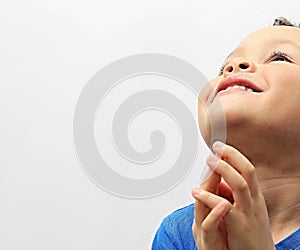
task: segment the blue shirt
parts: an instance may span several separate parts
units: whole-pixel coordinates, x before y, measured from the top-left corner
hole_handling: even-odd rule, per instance
[[[193,236],[192,231],[192,226],[194,218],[194,204],[190,205],[182,208],[172,213],[163,219],[163,220],[155,235],[152,245],[152,250],[197,250]],[[300,250],[300,227],[299,229],[275,245],[277,250]]]

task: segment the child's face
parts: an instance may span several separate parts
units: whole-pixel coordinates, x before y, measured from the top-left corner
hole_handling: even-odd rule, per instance
[[[300,28],[290,27],[276,26],[259,30],[251,34],[242,41],[239,45],[227,58],[224,69],[221,75],[211,81],[212,85],[216,91],[216,97],[205,104],[208,111],[207,113],[203,106],[203,102],[199,101],[199,123],[202,134],[207,143],[209,142],[210,124],[210,118],[214,120],[217,107],[217,99],[220,101],[226,118],[227,128],[227,138],[241,132],[245,135],[267,137],[271,135],[286,136],[289,134],[300,137]],[[232,85],[239,85],[248,87],[252,87],[253,91],[241,88],[225,89]],[[218,91],[220,87],[224,91]]]

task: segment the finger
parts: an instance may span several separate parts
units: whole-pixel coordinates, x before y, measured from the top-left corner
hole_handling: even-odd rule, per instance
[[[216,193],[218,189],[218,187],[221,181],[221,176],[217,173],[209,169],[204,180],[200,185],[200,188],[205,190],[209,192]]]
[[[248,159],[236,149],[233,147],[225,144],[218,141],[213,144],[213,150],[218,154],[224,159],[228,160],[233,167],[241,174],[247,183],[251,194],[254,198],[258,193],[258,184],[254,167]]]
[[[217,206],[222,202],[226,202],[231,206],[230,202],[223,198],[219,196],[201,189],[194,188],[192,192],[194,198],[198,201],[206,206],[211,209],[213,209]]]
[[[217,173],[221,175],[232,190],[232,193],[234,201],[236,206],[240,208],[244,211],[247,211],[250,207],[250,206],[252,199],[248,185],[244,178],[241,175],[241,174],[236,171],[233,167],[223,160],[217,159],[215,156],[209,155],[207,159],[207,162],[208,166],[212,166],[212,167]]]
[[[219,185],[221,180],[221,176],[218,174],[210,171],[209,176],[205,178],[207,179],[200,185],[200,188],[205,190],[209,192],[216,193],[218,189],[218,185]],[[212,210],[209,208],[204,204],[198,201],[196,201],[194,205],[194,213],[195,221],[197,225],[201,225],[201,224],[205,218],[209,213]],[[194,196],[195,191],[193,189],[192,194]],[[198,192],[197,189],[196,192]]]
[[[225,216],[232,206],[228,201],[216,195],[200,189],[193,189],[193,195],[200,203],[204,204],[212,210],[208,214],[204,219],[201,224],[198,224],[198,227],[201,232],[203,239],[205,248],[211,249],[215,249],[216,241],[220,223],[221,219]]]
[[[226,199],[231,203],[235,202],[234,201],[232,193],[232,190],[228,184],[222,179],[220,184],[218,188],[218,195]]]
[[[201,226],[201,225],[206,217],[210,213],[211,209],[204,204],[200,202],[196,199],[194,205],[194,218],[195,224],[197,227]],[[194,190],[193,188],[192,194],[194,197]]]
[[[209,233],[207,232],[213,233],[212,230],[217,230],[219,225],[220,220],[223,218],[230,209],[230,205],[225,201],[220,202],[217,206],[213,208],[202,224],[202,229],[203,231]]]
[[[194,197],[200,202],[204,204],[209,208],[212,210],[206,215],[206,216],[203,220],[201,226],[202,230],[209,232],[216,229],[220,220],[221,220],[223,217],[226,222],[230,222],[230,224],[235,221],[239,223],[238,221],[232,219],[235,217],[236,219],[236,213],[235,209],[230,202],[223,198],[217,195],[208,192],[204,190],[202,190],[196,189],[198,190],[194,190]],[[215,229],[214,224],[217,224]]]
[[[224,201],[220,203],[213,209],[212,209],[208,216],[206,217],[201,226],[204,242],[205,246],[209,248],[209,247],[217,245],[216,244],[216,237],[218,228],[221,220],[226,214],[229,211],[230,207],[226,201]]]

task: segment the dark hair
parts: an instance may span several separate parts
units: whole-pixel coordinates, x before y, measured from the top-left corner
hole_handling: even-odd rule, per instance
[[[275,19],[273,25],[274,26],[286,26],[299,27],[300,29],[300,25],[294,22],[292,22],[283,17],[279,17]]]

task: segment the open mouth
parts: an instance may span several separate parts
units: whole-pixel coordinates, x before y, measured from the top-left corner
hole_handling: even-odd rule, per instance
[[[220,82],[216,90],[216,95],[224,93],[237,92],[235,91],[243,92],[256,93],[260,93],[263,91],[262,90],[259,86],[248,80],[243,78],[237,77],[229,77]]]
[[[228,87],[224,89],[220,89],[218,92],[218,94],[228,91],[233,91],[235,90],[244,91],[258,93],[263,92],[258,90],[257,90],[250,87],[247,87],[243,85],[235,85],[231,86],[228,86]]]

